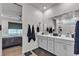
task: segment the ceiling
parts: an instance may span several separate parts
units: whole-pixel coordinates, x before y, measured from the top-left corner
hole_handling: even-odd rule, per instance
[[[58,3],[27,3],[34,7],[42,11],[44,11],[54,6],[55,5],[60,4]],[[45,9],[43,8],[46,7]]]

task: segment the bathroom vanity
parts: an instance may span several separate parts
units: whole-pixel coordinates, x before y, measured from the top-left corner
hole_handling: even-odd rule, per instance
[[[39,34],[37,34],[38,42],[38,46],[48,51],[49,52],[54,54],[58,56],[70,56],[74,55],[74,38],[66,37],[62,35],[61,37],[58,36],[48,35],[43,34],[45,35]]]

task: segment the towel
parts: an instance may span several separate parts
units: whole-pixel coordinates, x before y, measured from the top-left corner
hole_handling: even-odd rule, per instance
[[[50,27],[49,32],[50,33],[52,33],[52,27]]]
[[[49,32],[49,28],[47,26],[46,31]]]
[[[36,40],[35,35],[34,25],[32,25],[32,39],[35,41]]]
[[[75,41],[74,50],[74,54],[79,54],[79,21],[76,22],[75,31]]]
[[[37,28],[37,32],[39,32],[40,31],[38,25]]]
[[[28,30],[27,33],[28,41],[29,43],[32,37],[31,34],[31,29],[29,23],[28,25]]]

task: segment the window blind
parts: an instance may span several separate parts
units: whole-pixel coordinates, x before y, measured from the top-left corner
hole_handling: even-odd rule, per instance
[[[22,25],[23,24],[19,23],[8,22],[8,29],[22,29]]]

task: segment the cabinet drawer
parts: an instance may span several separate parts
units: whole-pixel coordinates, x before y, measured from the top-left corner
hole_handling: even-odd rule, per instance
[[[55,45],[54,47],[55,42],[53,38],[48,38],[48,51],[54,54],[55,54],[55,50],[54,52],[55,47]]]
[[[67,51],[66,50],[66,45],[62,43],[56,42],[55,43],[55,54],[59,56],[65,56]]]
[[[38,37],[38,46],[46,50],[47,50],[47,37],[39,36]]]
[[[47,50],[47,38],[43,38],[42,47],[43,49]]]
[[[67,56],[71,56],[75,55],[74,52],[74,45],[67,45],[67,50],[66,54]]]

